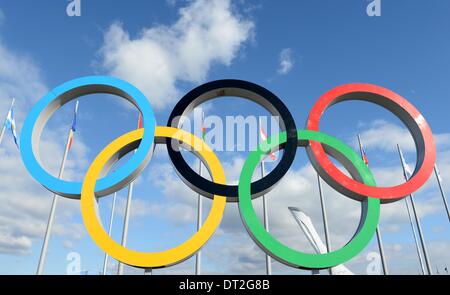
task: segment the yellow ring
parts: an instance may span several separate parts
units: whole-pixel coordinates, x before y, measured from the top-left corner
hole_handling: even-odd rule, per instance
[[[110,144],[98,155],[89,168],[83,183],[81,197],[81,212],[86,229],[94,241],[101,249],[112,257],[121,262],[132,266],[146,268],[156,268],[174,265],[187,259],[199,251],[211,237],[221,222],[226,204],[226,198],[222,196],[214,196],[211,210],[201,229],[197,232],[188,240],[176,247],[162,252],[142,252],[131,250],[120,245],[111,238],[104,229],[99,220],[95,207],[96,198],[95,200],[94,190],[97,179],[106,163],[123,147],[139,141],[143,137],[144,129],[140,129],[128,133],[115,140]],[[183,130],[169,127],[161,127],[157,126],[155,133],[155,137],[162,137],[176,139],[193,148],[200,148],[198,152],[205,161],[210,170],[213,181],[220,184],[226,183],[223,167],[214,152],[208,147],[204,141]]]

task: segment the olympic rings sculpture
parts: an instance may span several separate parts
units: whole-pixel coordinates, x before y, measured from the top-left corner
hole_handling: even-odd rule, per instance
[[[157,126],[155,116],[149,101],[138,89],[126,82],[112,77],[90,76],[69,81],[53,89],[34,106],[24,124],[21,136],[21,156],[27,170],[35,179],[50,191],[67,198],[80,199],[82,217],[87,231],[98,246],[112,257],[125,264],[143,268],[162,268],[182,262],[192,256],[206,244],[220,224],[227,202],[237,202],[242,220],[249,234],[262,250],[280,262],[293,267],[305,269],[324,269],[343,264],[357,255],[369,244],[375,233],[379,221],[381,204],[399,200],[421,188],[431,175],[436,158],[436,147],[430,127],[419,111],[404,98],[389,90],[372,84],[349,84],[337,87],[324,94],[313,107],[304,130],[297,129],[294,119],[286,106],[276,95],[261,86],[241,80],[220,80],[207,83],[192,90],[179,101],[171,113],[167,126]],[[99,220],[96,205],[96,198],[109,195],[125,187],[139,175],[149,162],[156,144],[165,144],[172,162],[182,181],[195,191],[213,200],[211,210],[201,229],[188,240],[175,248],[160,252],[140,252],[128,249],[115,242],[105,231]],[[305,147],[312,164],[322,178],[333,188],[344,195],[360,202],[362,207],[360,224],[351,241],[339,250],[324,254],[308,254],[292,249],[281,243],[263,228],[252,206],[252,200],[269,192],[285,175],[293,163],[298,146]],[[81,96],[96,93],[104,93],[116,95],[134,104],[143,116],[143,128],[123,135],[112,142],[97,156],[89,168],[82,183],[61,180],[48,173],[39,162],[39,142],[42,131],[49,118],[63,105]],[[391,187],[377,187],[371,172],[359,155],[343,142],[319,131],[321,117],[330,106],[346,100],[365,100],[376,104],[392,112],[407,126],[415,142],[417,155],[416,168],[412,177],[402,185]],[[268,139],[251,152],[242,169],[238,186],[227,185],[223,168],[218,158],[203,140],[182,129],[183,118],[197,106],[209,100],[225,96],[237,96],[257,103],[280,118],[281,133]],[[283,148],[282,158],[272,172],[256,182],[252,182],[252,174],[264,155]],[[209,170],[212,181],[205,179],[192,170],[179,152],[178,147],[186,148],[196,154]],[[132,151],[136,151],[128,162],[115,171],[110,172],[112,166],[122,157]],[[351,177],[347,176],[330,160],[329,155],[338,161],[349,173]]]

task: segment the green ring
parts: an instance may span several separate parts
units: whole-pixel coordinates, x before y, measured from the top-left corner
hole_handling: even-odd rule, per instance
[[[239,185],[239,207],[241,218],[248,232],[253,239],[266,253],[282,263],[295,267],[306,269],[324,269],[336,266],[344,263],[350,260],[360,253],[371,241],[376,231],[380,215],[380,200],[373,198],[367,198],[367,211],[365,218],[358,231],[349,243],[340,249],[326,254],[315,254],[303,253],[286,246],[281,243],[265,230],[264,226],[260,222],[252,205],[251,196],[251,180],[255,169],[260,162],[264,155],[275,149],[286,142],[286,132],[284,132],[272,137],[265,142],[258,146],[257,150],[251,153],[249,157],[246,161],[240,176]],[[320,142],[336,151],[352,163],[366,185],[376,186],[376,184],[372,174],[358,154],[347,145],[334,137],[318,132],[307,130],[297,130],[300,145],[306,145],[309,140]]]

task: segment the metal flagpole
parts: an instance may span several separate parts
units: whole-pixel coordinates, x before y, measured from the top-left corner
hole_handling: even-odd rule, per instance
[[[378,244],[379,250],[382,263],[383,271],[384,275],[389,275],[389,273],[387,267],[387,263],[386,263],[384,250],[381,233],[379,226],[378,225],[376,229],[376,233]]]
[[[198,200],[197,221],[197,231],[201,230],[203,219],[202,212],[203,210],[202,195],[198,193]],[[199,250],[196,255],[195,268],[195,275],[201,275],[201,250]],[[201,122],[201,126],[202,130],[201,129],[203,141],[205,139],[204,120],[204,112],[202,112]],[[202,176],[202,162],[199,158],[199,175]]]
[[[125,247],[127,242],[128,232],[129,226],[129,222],[131,210],[131,204],[133,192],[134,184],[134,182],[131,182],[128,189],[128,193],[126,206],[125,213],[124,224],[121,243],[122,246]],[[118,271],[118,275],[123,275],[124,271],[124,264],[120,262],[119,261]]]
[[[382,264],[383,271],[384,275],[389,275],[389,274],[386,261],[385,256],[384,248],[381,235],[380,226],[378,225],[376,229],[376,234],[379,251]],[[361,137],[358,133],[358,139],[360,150],[361,156],[362,158],[367,160],[362,143]],[[366,165],[369,166],[367,162],[366,161]]]
[[[197,225],[197,231],[199,231],[202,226],[203,217],[202,216],[202,212],[203,208],[202,203],[202,195],[198,193],[198,206]],[[201,275],[201,250],[199,250],[196,255],[196,259],[195,272],[196,275]],[[203,161],[199,160],[199,175],[202,176],[202,162]]]
[[[116,202],[117,193],[118,192],[114,193],[113,199],[111,212],[109,226],[108,232],[108,236],[111,236],[112,232],[112,228],[113,224],[114,214]],[[106,275],[108,259],[109,255],[105,252],[102,275]]]
[[[263,203],[263,204],[264,226],[266,231],[269,232],[269,227],[268,208],[268,202],[266,197],[265,195],[262,197]],[[267,253],[266,256],[266,274],[268,275],[272,275],[272,271],[271,258]],[[265,175],[265,170],[264,159],[261,163],[261,177],[263,178]]]
[[[4,134],[6,130],[6,124],[4,124],[2,128],[2,130],[0,134],[0,145],[1,145],[4,135]]]
[[[134,182],[135,181],[131,182],[128,188],[128,193],[126,206],[125,213],[123,229],[121,244],[124,248],[126,246],[127,242],[128,233],[129,227],[129,222],[131,211],[131,205],[134,186]],[[124,273],[124,264],[120,262],[119,261],[118,270],[118,275],[123,275]],[[141,113],[139,113],[138,124],[138,129],[141,128],[142,120]]]
[[[432,275],[433,273],[430,262],[428,254],[427,246],[424,238],[420,222],[417,212],[415,204],[415,202],[413,194],[410,194],[410,198],[412,206],[414,217],[415,219],[419,237],[421,242],[422,247],[424,256],[425,264],[429,275]],[[397,145],[400,158],[402,165],[404,176],[406,181],[408,181],[410,176],[408,174],[406,167],[406,162],[404,158],[403,154],[399,145]]]
[[[405,203],[407,210],[408,215],[414,239],[419,260],[422,271],[422,274],[425,275],[426,273],[425,267],[424,265],[422,256],[419,244],[414,226],[412,218],[410,211],[408,201],[407,203],[407,198],[405,198]]]
[[[323,190],[320,176],[317,173],[318,186],[320,199],[322,214],[324,227],[325,239],[327,251],[329,253],[331,248],[330,245],[329,233],[326,209],[325,202],[323,194]],[[328,270],[330,275],[333,275],[333,272],[331,268]]]
[[[36,274],[41,276],[44,272],[44,268],[46,257],[48,250],[48,245],[50,238],[54,222],[56,209],[59,197],[57,194],[54,194],[52,204],[48,221],[45,235],[43,245],[42,247]],[[65,166],[67,159],[68,153],[70,149],[73,138],[74,130],[74,123],[76,119],[76,114],[77,116],[79,102],[76,100],[75,109],[74,120],[72,123],[71,129],[69,131],[62,162],[60,168],[58,178],[62,179],[64,172]]]
[[[268,207],[268,203],[267,199],[265,195],[262,196],[263,204],[263,210],[264,226],[266,231],[269,232],[269,226]],[[271,258],[267,253],[266,255],[266,275],[272,275],[272,269]],[[267,136],[264,131],[263,129],[261,117],[259,119],[260,142],[267,140]],[[263,158],[260,165],[261,169],[261,178],[265,178],[265,161]]]
[[[411,202],[414,216],[415,216],[417,229],[418,229],[418,234],[421,241],[422,246],[423,250],[425,263],[428,271],[429,275],[433,275],[433,273],[430,262],[426,243],[424,239],[422,230],[419,218],[417,212],[414,197],[411,193],[410,198]]]
[[[59,196],[56,194],[53,195],[53,200],[48,221],[45,235],[43,245],[41,251],[37,272],[37,275],[42,275],[44,271],[44,267],[47,253],[48,249],[48,245],[51,234],[55,216],[56,208],[58,202]],[[66,145],[62,162],[61,164],[58,178],[62,179],[64,172],[65,166],[68,154],[70,141],[71,138],[72,128],[69,132],[69,134]]]
[[[0,134],[0,145],[1,145],[6,129],[6,121],[8,117],[9,112],[10,112],[13,107],[15,103],[15,98],[13,98],[12,101],[10,108],[8,111],[7,116],[5,119],[2,129],[1,133]]]
[[[448,217],[448,218],[450,222],[450,211],[448,203],[446,197],[444,189],[442,183],[442,179],[436,163],[436,165],[435,164],[434,169],[437,180],[440,190],[443,201]]]

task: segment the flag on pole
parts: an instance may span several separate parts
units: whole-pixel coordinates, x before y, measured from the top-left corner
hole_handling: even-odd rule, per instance
[[[265,142],[266,141],[268,137],[267,134],[261,124],[261,121],[260,124],[260,136],[261,142]],[[275,153],[271,152],[269,155],[269,156],[272,161],[276,161],[277,157],[276,157]]]
[[[362,156],[363,160],[367,167],[369,164],[369,163],[367,155],[363,147],[362,152]]]
[[[202,125],[201,129],[202,133],[202,138],[204,142],[206,138],[207,129],[204,123],[205,119],[204,118],[205,116],[203,111],[202,113],[202,119],[201,123]]]
[[[72,146],[73,140],[73,135],[76,131],[77,127],[77,115],[79,103],[79,102],[77,99],[75,106],[73,119],[71,129],[69,135],[69,139],[68,150],[70,150]]]
[[[142,115],[143,114],[139,113],[138,122],[138,129],[144,128],[143,127],[143,122]]]
[[[407,164],[402,151],[400,150],[399,150],[402,163],[404,170],[405,177],[408,181],[410,179],[413,173],[411,169],[408,164]]]
[[[6,120],[4,124],[5,124],[6,129],[10,130],[12,134],[14,139],[15,145],[16,145],[18,149],[19,147],[16,130],[16,126],[14,114],[14,105],[11,105],[11,107],[8,113]]]
[[[358,140],[360,148],[361,156],[363,160],[367,167],[368,165],[369,167],[369,161],[365,150],[362,143],[361,137],[362,136],[358,135]]]
[[[206,127],[203,126],[202,129],[202,139],[205,140],[207,131]]]

